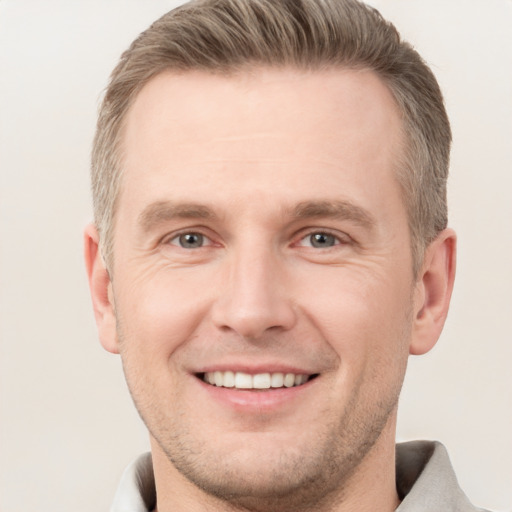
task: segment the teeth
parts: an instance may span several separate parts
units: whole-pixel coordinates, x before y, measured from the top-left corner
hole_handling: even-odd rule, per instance
[[[206,383],[220,387],[243,389],[263,389],[287,387],[287,388],[301,385],[305,383],[309,380],[309,376],[304,374],[282,373],[262,373],[253,375],[242,372],[225,371],[227,372],[216,371],[214,372],[208,372],[204,374],[203,379]]]
[[[235,375],[235,388],[240,389],[251,389],[253,386],[253,379],[251,375],[239,372],[238,371]],[[223,383],[219,384],[218,385],[222,386]]]
[[[290,373],[289,373],[284,376],[284,386],[287,387],[293,387],[295,384],[295,375]]]
[[[221,372],[217,371],[215,372],[214,373],[214,384],[217,386],[222,386],[223,382],[223,376]]]
[[[252,377],[252,382],[253,388],[260,389],[267,389],[271,387],[271,376],[268,372],[264,374],[257,374]]]
[[[223,379],[223,380],[221,384],[223,387],[229,387],[227,388],[235,387],[236,381],[234,372],[230,371],[224,372]],[[221,373],[223,372],[218,372]]]
[[[284,381],[284,375],[281,373],[275,373],[271,375],[271,386],[272,388],[276,388],[283,387]]]

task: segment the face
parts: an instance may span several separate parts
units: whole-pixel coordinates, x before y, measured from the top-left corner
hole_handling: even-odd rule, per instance
[[[338,70],[311,73],[264,69],[226,78],[197,72],[158,75],[141,91],[127,117],[124,138],[123,180],[116,214],[112,284],[109,291],[116,317],[115,344],[121,355],[132,397],[150,432],[154,456],[168,474],[191,482],[211,495],[242,502],[252,497],[324,495],[355,477],[393,433],[397,399],[403,378],[411,337],[413,282],[408,223],[394,168],[401,145],[400,118],[391,95],[378,77],[368,71]]]

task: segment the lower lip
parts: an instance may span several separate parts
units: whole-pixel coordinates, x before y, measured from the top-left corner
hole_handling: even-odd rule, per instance
[[[301,385],[288,388],[272,388],[261,390],[242,390],[234,388],[229,388],[211,385],[197,378],[196,379],[204,391],[208,393],[211,398],[237,410],[241,412],[250,413],[262,413],[280,409],[287,404],[291,404],[309,390],[318,377]]]

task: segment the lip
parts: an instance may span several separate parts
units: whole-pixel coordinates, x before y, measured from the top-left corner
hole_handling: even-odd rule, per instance
[[[211,372],[219,371],[224,372],[228,371],[241,372],[253,375],[265,373],[289,373],[307,375],[317,374],[319,372],[308,370],[303,368],[275,363],[253,365],[234,363],[235,364],[222,363],[224,364],[209,365],[193,371],[195,375]]]
[[[298,402],[308,394],[318,379],[318,375],[304,384],[288,388],[273,388],[258,390],[242,390],[233,388],[219,387],[204,382],[197,374],[193,376],[199,387],[201,392],[206,394],[205,398],[231,410],[241,414],[265,414],[282,411],[286,408],[293,408]],[[258,370],[253,369],[245,372],[250,374],[265,373],[264,369]],[[308,372],[297,370],[288,370],[289,373],[297,373],[308,374]],[[219,369],[222,367],[215,367],[215,370],[208,371],[229,371]],[[281,365],[280,370],[275,370],[275,372],[286,372]],[[269,371],[269,366],[265,367],[267,374]],[[243,371],[239,366],[236,370]]]

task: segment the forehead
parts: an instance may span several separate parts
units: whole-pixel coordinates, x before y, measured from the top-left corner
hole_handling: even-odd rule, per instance
[[[245,135],[253,137],[255,129],[260,128],[262,136],[282,128],[293,136],[319,128],[319,136],[325,136],[323,128],[328,123],[337,126],[339,130],[339,142],[343,143],[348,133],[342,133],[344,119],[348,119],[361,138],[370,130],[377,131],[384,127],[393,128],[398,122],[398,110],[390,92],[381,79],[373,71],[339,68],[311,71],[303,71],[292,68],[288,69],[249,68],[226,76],[198,70],[180,73],[164,72],[151,79],[138,94],[127,115],[124,132],[125,148],[131,148],[134,142],[133,138],[148,135],[142,142],[159,142],[154,138],[157,130],[177,144],[189,142],[188,137],[192,134],[198,143],[226,136],[241,138]],[[236,134],[232,130],[234,122],[238,123]],[[302,123],[293,125],[298,118]],[[273,113],[268,118],[264,113]]]
[[[375,172],[390,173],[401,147],[401,122],[397,107],[388,89],[377,75],[367,70],[333,69],[306,72],[293,69],[252,69],[228,76],[196,71],[177,74],[168,72],[156,76],[141,90],[127,114],[123,136],[123,180],[137,195],[160,190],[161,200],[178,193],[180,184],[211,194],[264,193],[288,188],[292,185],[298,201],[310,199],[299,195],[318,189],[320,193],[332,187],[333,172],[339,178],[340,190],[343,190],[344,177],[359,180],[362,187],[375,187]]]

